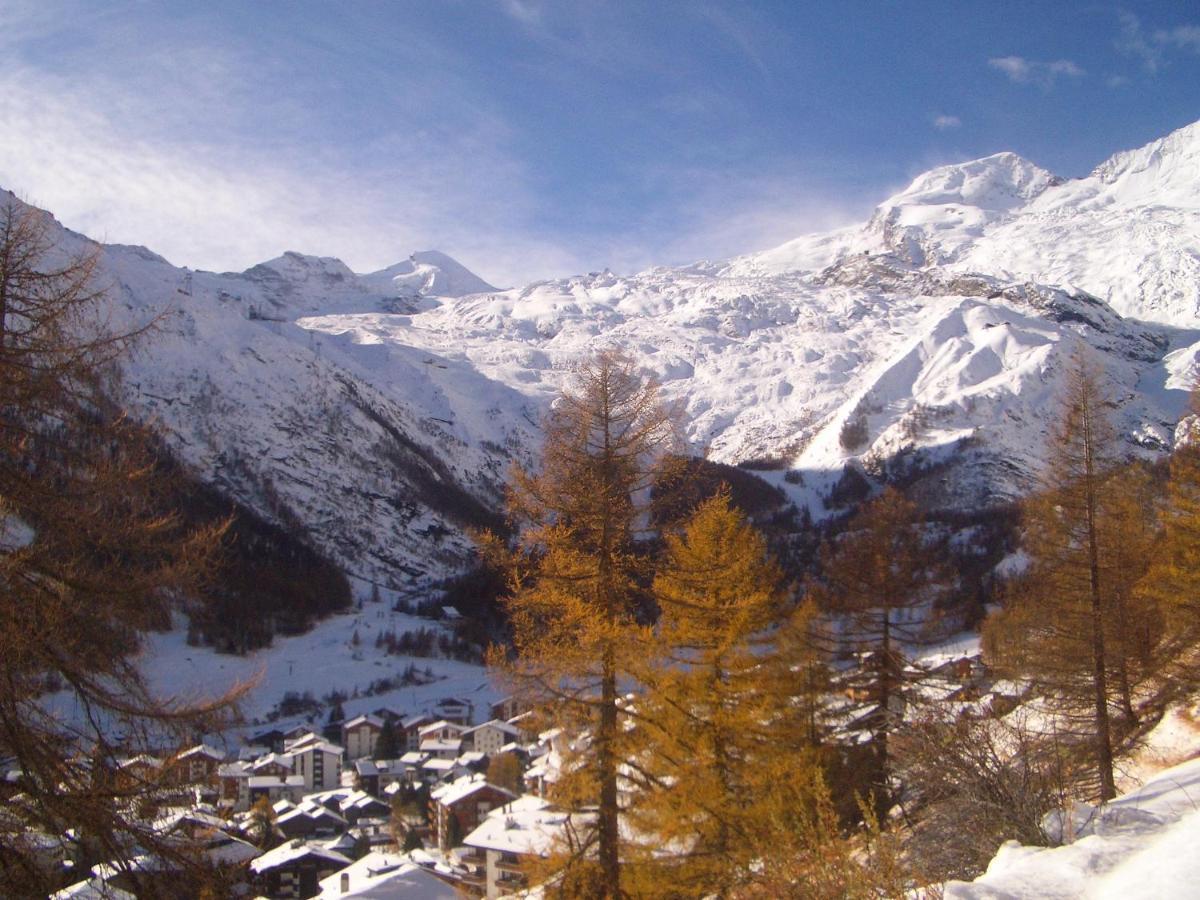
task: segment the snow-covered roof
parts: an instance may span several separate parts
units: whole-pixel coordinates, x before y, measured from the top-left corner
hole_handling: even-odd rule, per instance
[[[430,794],[430,798],[446,806],[450,806],[483,789],[489,787],[510,797],[515,798],[515,794],[504,788],[489,784],[483,774],[475,774],[461,777],[449,783],[435,789]]]
[[[364,725],[377,729],[382,729],[384,722],[378,717],[371,714],[362,714],[344,723],[343,728],[347,730]]]
[[[301,805],[282,814],[277,817],[277,824],[282,825],[300,819],[320,820],[325,819],[337,824],[346,825],[347,821],[342,815],[320,804],[306,801]]]
[[[549,851],[569,820],[569,814],[554,810],[544,799],[526,796],[493,811],[462,841],[465,846],[511,853],[541,855]],[[584,820],[577,816],[576,823]]]
[[[466,730],[463,735],[471,734],[486,729],[492,729],[497,730],[512,736],[519,736],[521,730],[507,722],[497,719],[493,719],[479,725],[474,726]]]
[[[321,891],[316,900],[330,900],[344,897],[415,900],[456,900],[459,896],[454,887],[443,881],[426,869],[414,863],[408,855],[372,851],[341,871],[322,880],[319,884]]]
[[[425,739],[420,742],[420,749],[425,752],[433,753],[446,752],[457,752],[461,749],[463,741],[459,739],[449,740]]]
[[[226,754],[220,750],[202,743],[191,748],[178,755],[180,759],[187,759],[196,756],[204,756],[217,761],[223,761]]]
[[[269,753],[256,759],[251,763],[251,767],[256,770],[263,768],[269,765],[278,765],[289,770],[294,767],[294,755],[290,753],[279,754],[275,753]]]
[[[350,861],[346,856],[317,844],[297,839],[289,841],[253,860],[250,864],[251,870],[258,874],[283,866],[309,855],[317,857],[341,866],[349,865]]]
[[[424,736],[425,734],[444,729],[460,734],[466,731],[468,727],[459,724],[450,722],[444,719],[440,719],[421,727],[418,731],[419,735]]]
[[[77,882],[50,895],[50,900],[137,900],[134,895],[119,888],[107,884],[99,878],[91,878]]]
[[[402,775],[410,766],[402,758],[395,760],[381,760],[361,759],[355,761],[355,771],[361,776],[371,776]],[[422,760],[424,756],[417,751],[414,755]]]
[[[303,787],[305,783],[304,776],[300,775],[282,776],[270,775],[250,776],[247,783],[250,789],[268,789],[274,787]]]
[[[340,807],[343,811],[351,809],[357,809],[369,806],[373,804],[380,804],[384,802],[364,791],[356,791],[341,800]]]
[[[318,750],[328,753],[337,754],[344,754],[344,748],[318,736],[310,734],[295,742],[287,745],[286,752],[294,756]]]

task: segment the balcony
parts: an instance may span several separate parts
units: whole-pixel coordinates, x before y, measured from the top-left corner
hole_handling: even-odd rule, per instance
[[[457,855],[462,865],[482,868],[486,867],[486,854],[481,851],[472,849]]]

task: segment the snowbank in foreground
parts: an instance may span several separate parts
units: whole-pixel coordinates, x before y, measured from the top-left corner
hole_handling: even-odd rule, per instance
[[[1071,844],[1056,848],[1025,847],[1013,842],[1003,844],[984,875],[972,883],[952,882],[946,886],[945,900],[1006,900],[1020,898],[1158,898],[1200,897],[1200,854],[1195,851],[1200,835],[1200,758],[1162,772],[1140,788],[1111,802],[1105,809],[1093,812],[1089,820],[1073,823],[1079,837]]]

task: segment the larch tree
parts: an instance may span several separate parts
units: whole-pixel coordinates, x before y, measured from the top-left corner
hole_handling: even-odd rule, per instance
[[[840,647],[856,656],[857,665],[842,678],[842,687],[860,706],[859,724],[870,733],[874,769],[871,784],[877,817],[883,821],[891,804],[889,738],[899,724],[901,707],[911,695],[912,672],[907,667],[909,648],[930,641],[938,616],[937,600],[953,578],[927,543],[916,506],[891,487],[861,508],[838,539],[826,545],[822,554],[822,579],[810,586],[809,597],[822,611],[835,617],[843,624],[835,639]]]
[[[137,669],[135,655],[143,632],[167,624],[173,601],[198,588],[220,540],[221,528],[188,529],[175,511],[181,498],[150,436],[115,405],[111,368],[137,334],[108,332],[96,324],[103,316],[105,294],[97,285],[96,256],[86,248],[75,254],[55,244],[48,215],[0,194],[0,754],[20,771],[20,792],[8,798],[0,824],[0,894],[13,897],[43,896],[62,885],[43,862],[46,844],[57,842],[77,859],[77,872],[100,860],[129,869],[133,847],[156,855],[201,878],[203,866],[187,848],[163,839],[141,813],[170,780],[169,766],[138,774],[120,760],[144,749],[167,753],[209,726],[230,706],[231,695],[207,703],[155,696]]]
[[[647,524],[650,488],[662,474],[677,440],[677,415],[660,400],[655,383],[640,374],[628,357],[607,350],[579,365],[572,386],[557,399],[545,424],[540,469],[514,471],[509,506],[513,519],[522,526],[516,551],[507,556],[511,593],[508,602],[515,652],[510,658],[494,652],[491,657],[543,722],[584,738],[576,743],[580,751],[564,761],[553,795],[557,803],[571,810],[586,810],[593,824],[561,861],[560,885],[576,885],[591,897],[622,897],[619,770],[629,746],[622,695],[623,681],[642,664],[651,639],[641,611],[645,565],[638,532]],[[484,547],[496,557],[504,556],[493,537]]]
[[[1189,685],[1200,683],[1200,673],[1195,658],[1195,650],[1200,644],[1200,431],[1195,411],[1177,430],[1177,444],[1172,455],[1166,499],[1162,511],[1162,536],[1152,553],[1146,577],[1138,584],[1135,594],[1156,604],[1165,621],[1162,654],[1177,673],[1184,676],[1180,681]],[[1193,410],[1200,412],[1200,392],[1195,392],[1192,401]]]
[[[1138,705],[1149,700],[1147,688],[1156,682],[1165,662],[1161,644],[1165,633],[1163,612],[1158,598],[1140,588],[1146,577],[1159,537],[1158,512],[1159,490],[1147,468],[1138,461],[1120,468],[1114,475],[1114,490],[1107,491],[1098,523],[1101,572],[1105,610],[1105,644],[1115,697],[1119,706],[1125,729],[1131,729],[1139,723]]]
[[[1128,718],[1135,718],[1131,696],[1136,686],[1131,663],[1137,658],[1138,632],[1148,627],[1153,610],[1134,602],[1132,586],[1142,571],[1142,562],[1129,556],[1145,555],[1149,542],[1145,512],[1130,506],[1131,478],[1119,459],[1118,436],[1110,420],[1102,374],[1086,356],[1077,353],[1069,371],[1059,423],[1052,435],[1042,489],[1023,504],[1023,546],[1031,561],[1026,574],[1013,587],[1005,609],[990,620],[985,630],[985,649],[995,663],[1030,680],[1059,709],[1059,734],[1076,737],[1091,747],[1091,763],[1101,801],[1116,796],[1113,769],[1114,728],[1109,705],[1124,705]]]
[[[785,615],[788,597],[781,572],[770,556],[763,538],[732,505],[727,489],[699,505],[680,533],[669,534],[652,590],[660,612],[656,635],[660,649],[640,680],[641,687],[633,704],[637,751],[629,760],[630,780],[638,786],[629,816],[633,831],[647,839],[654,850],[639,868],[638,896],[727,896],[756,879],[756,862],[763,846],[761,831],[770,818],[763,804],[784,780],[800,777],[803,768],[817,766],[808,748],[780,739],[787,698],[776,693],[773,625]]]

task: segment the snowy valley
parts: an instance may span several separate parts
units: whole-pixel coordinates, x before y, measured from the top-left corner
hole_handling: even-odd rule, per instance
[[[192,638],[182,622],[148,637],[140,661],[155,692],[189,698],[234,681],[254,682],[237,737],[290,736],[284,756],[326,751],[316,729],[343,734],[430,714],[412,727],[417,747],[454,741],[424,732],[451,700],[468,710],[455,726],[455,752],[502,696],[480,664],[477,646],[450,659],[463,617],[439,606],[443,584],[471,564],[474,530],[503,527],[503,496],[510,466],[537,463],[542,420],[581,359],[617,347],[654,375],[665,399],[681,406],[690,452],[759,476],[805,521],[832,520],[852,510],[846,484],[899,485],[926,510],[969,523],[949,540],[969,545],[973,517],[1008,506],[1038,484],[1072,360],[1086,351],[1103,370],[1124,456],[1165,460],[1196,381],[1200,338],[1200,122],[1102,163],[1085,179],[1062,179],[1009,152],[934,169],[880,205],[868,222],[739,258],[621,275],[606,271],[498,290],[446,255],[428,250],[378,272],[357,275],[339,260],[289,252],[237,274],[179,269],[144,247],[98,246],[111,326],[123,331],[152,325],[123,367],[123,397],[201,483],[328,558],[350,581],[353,608],[243,655],[222,654]],[[1147,763],[1148,782],[1089,819],[1081,807],[1070,847],[1032,851],[1008,843],[978,884],[949,884],[946,897],[1030,896],[1042,888],[1073,897],[1090,876],[1103,875],[1103,891],[1119,892],[1171,857],[1196,824],[1188,790],[1197,780],[1196,762],[1166,772]],[[969,681],[979,653],[978,639],[959,637],[941,658],[913,659],[965,708],[1029,697]],[[435,792],[474,791],[488,754],[475,749],[446,763],[456,782],[423,772]],[[238,813],[248,813],[253,766],[276,764],[264,755],[232,762]],[[275,776],[288,817],[325,815]],[[555,757],[561,735],[522,735],[531,757]],[[91,242],[53,223],[60,253],[77,253]],[[396,652],[397,636],[428,630],[425,653]],[[1192,877],[1194,866],[1177,864],[1156,874],[1168,885]],[[1192,755],[1195,728],[1181,726],[1187,739],[1171,764]],[[1175,736],[1160,726],[1147,743],[1166,746]],[[335,802],[373,802],[345,789]]]

